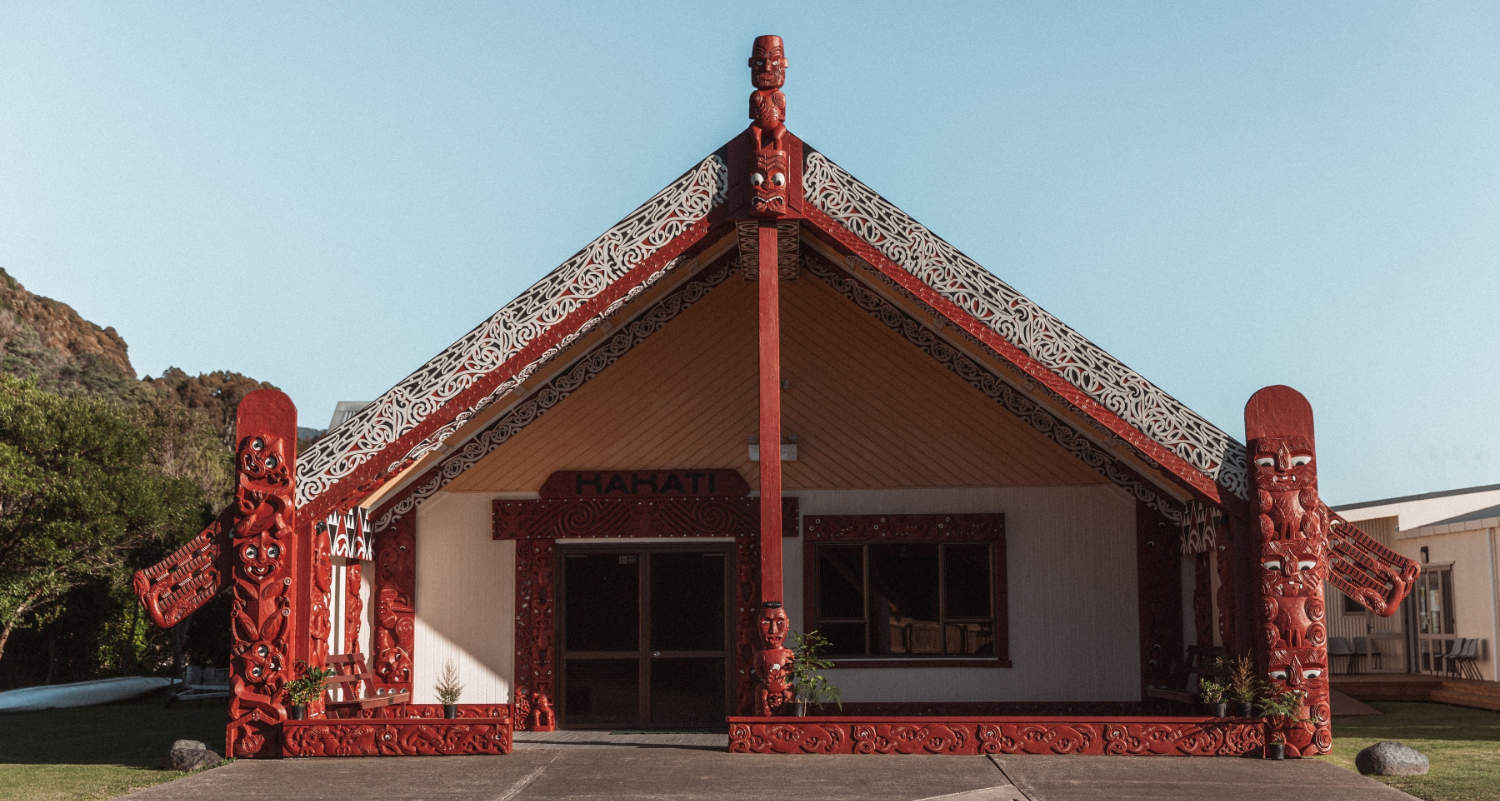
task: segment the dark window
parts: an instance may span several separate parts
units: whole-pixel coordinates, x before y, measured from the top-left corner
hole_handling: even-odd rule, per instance
[[[831,657],[996,657],[996,592],[994,543],[865,543],[815,546],[816,614],[812,625],[832,641]]]

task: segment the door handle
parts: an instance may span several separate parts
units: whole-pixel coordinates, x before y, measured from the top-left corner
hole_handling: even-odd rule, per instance
[[[661,657],[661,651],[657,650],[653,650],[651,652],[651,656],[654,660]]]

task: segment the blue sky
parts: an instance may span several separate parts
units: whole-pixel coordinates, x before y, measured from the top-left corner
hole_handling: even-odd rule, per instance
[[[1287,382],[1306,393],[1317,415],[1323,496],[1335,503],[1500,481],[1500,7],[1493,4],[959,4],[664,4],[80,4],[35,2],[0,5],[0,264],[27,286],[121,331],[138,371],[235,369],[286,388],[308,425],[324,426],[336,400],[375,397],[745,126],[748,45],[756,33],[781,33],[788,45],[789,128],[1001,277],[1238,438],[1244,401],[1258,386]]]

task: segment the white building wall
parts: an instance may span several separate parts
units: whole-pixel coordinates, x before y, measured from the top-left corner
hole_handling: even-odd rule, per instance
[[[514,543],[492,540],[492,500],[500,496],[488,493],[444,493],[418,506],[416,523],[415,618],[413,670],[413,703],[437,703],[433,687],[448,660],[454,661],[464,688],[460,703],[509,703],[514,670]]]
[[[949,701],[1131,701],[1140,699],[1138,606],[1134,501],[1113,486],[798,492],[802,514],[1005,513],[1010,668],[870,668],[833,670],[829,676],[850,702]],[[446,659],[454,658],[465,686],[462,703],[508,702],[514,674],[514,543],[492,540],[492,500],[533,495],[442,492],[419,507],[416,534],[416,615],[413,702],[435,703],[432,686]],[[784,541],[785,600],[794,628],[803,629],[803,540]]]
[[[1057,701],[1132,701],[1140,699],[1139,634],[1134,501],[1110,484],[1091,487],[827,491],[799,493],[801,514],[1005,513],[1010,668],[883,668],[833,669],[827,677],[841,689],[845,702],[959,701],[1036,702]],[[802,541],[786,540],[784,552],[785,600],[794,628],[803,629]]]
[[[1446,533],[1423,535],[1427,532],[1451,528],[1446,526],[1431,527],[1415,532],[1402,532],[1397,536],[1396,550],[1406,557],[1421,561],[1421,548],[1428,548],[1428,565],[1452,564],[1454,637],[1485,639],[1477,664],[1484,678],[1500,681],[1500,667],[1495,658],[1496,643],[1500,635],[1500,606],[1496,597],[1496,578],[1500,573],[1500,533],[1490,526],[1465,528],[1460,523]]]

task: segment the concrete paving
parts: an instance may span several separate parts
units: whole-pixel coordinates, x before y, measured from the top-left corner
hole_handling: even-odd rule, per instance
[[[1027,756],[1020,757],[824,756],[737,755],[724,752],[724,735],[694,734],[657,735],[564,732],[518,739],[514,754],[498,757],[336,758],[267,761],[243,760],[125,796],[129,801],[195,801],[232,798],[238,801],[445,801],[450,798],[483,801],[619,801],[729,799],[793,801],[1055,801],[1117,799],[1256,801],[1410,801],[1410,796],[1318,760],[1275,762],[1227,758]]]

